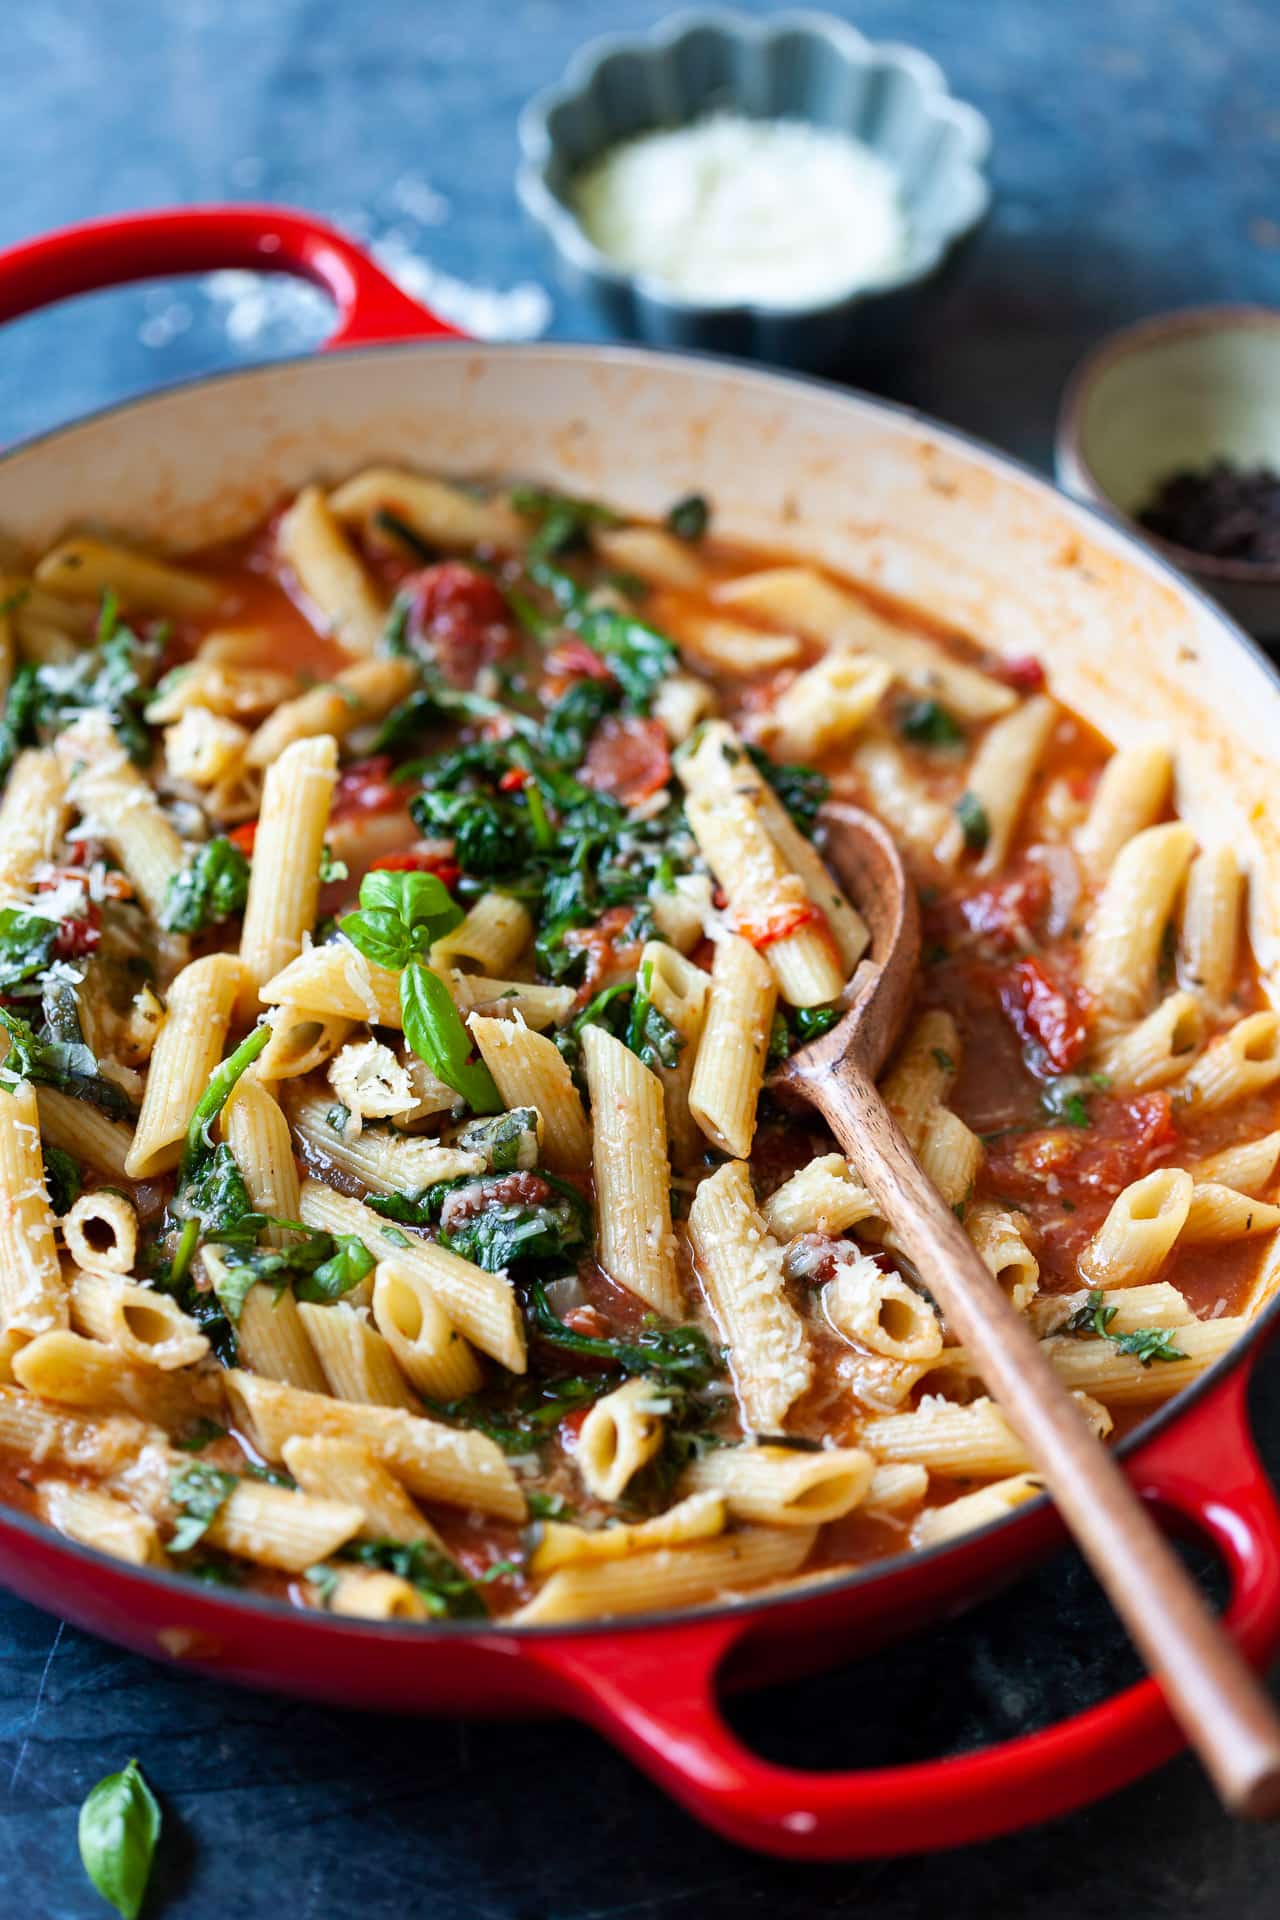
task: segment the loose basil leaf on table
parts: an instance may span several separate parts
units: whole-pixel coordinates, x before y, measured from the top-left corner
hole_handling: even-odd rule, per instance
[[[135,1759],[130,1759],[122,1771],[106,1776],[93,1787],[81,1806],[78,1827],[79,1849],[84,1868],[94,1887],[124,1920],[137,1920],[143,1902],[162,1825],[161,1810]]]

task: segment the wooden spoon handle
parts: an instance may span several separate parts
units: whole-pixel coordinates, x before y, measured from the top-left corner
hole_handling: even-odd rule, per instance
[[[1280,1719],[1263,1689],[1219,1625],[1108,1451],[1092,1433],[1021,1316],[1012,1308],[961,1225],[918,1164],[872,1081],[846,1058],[838,1070],[805,1079],[806,1090],[825,1117],[906,1253],[943,1307],[949,1327],[973,1354],[985,1383],[1019,1433],[1068,1525],[1229,1810],[1261,1819],[1280,1813]]]

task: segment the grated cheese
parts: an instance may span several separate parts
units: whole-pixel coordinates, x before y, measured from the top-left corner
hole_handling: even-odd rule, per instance
[[[767,121],[720,113],[682,128],[646,132],[609,149],[572,182],[572,200],[590,240],[612,260],[688,299],[715,304],[758,302],[781,308],[801,306],[883,281],[896,273],[906,256],[908,231],[897,175],[870,147],[840,131],[783,120]]]

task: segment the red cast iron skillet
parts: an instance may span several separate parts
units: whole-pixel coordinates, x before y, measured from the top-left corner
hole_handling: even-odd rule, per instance
[[[158,1659],[184,1662],[228,1680],[355,1707],[420,1713],[495,1715],[553,1709],[588,1720],[701,1820],[743,1845],[798,1859],[848,1858],[949,1848],[1043,1820],[1110,1793],[1176,1753],[1183,1741],[1149,1679],[1058,1725],[984,1750],[933,1762],[816,1774],[765,1763],[737,1740],[719,1711],[718,1683],[764,1682],[851,1657],[960,1609],[1062,1543],[1063,1528],[1043,1499],[955,1543],[898,1557],[817,1588],[615,1624],[520,1629],[449,1622],[409,1628],[362,1623],[206,1588],[167,1572],[131,1568],[69,1543],[21,1514],[0,1507],[0,1580],[17,1594],[86,1630]],[[93,222],[0,253],[0,321],[109,284],[226,268],[280,270],[304,277],[332,295],[340,320],[328,348],[368,347],[457,333],[413,302],[343,236],[316,220],[272,208],[169,211]],[[1249,1661],[1262,1666],[1280,1642],[1280,1513],[1248,1430],[1245,1393],[1261,1347],[1275,1328],[1280,1299],[1204,1379],[1142,1425],[1121,1450],[1133,1485],[1174,1527],[1203,1537],[1221,1556],[1231,1583],[1225,1622]],[[638,352],[624,356],[642,373],[683,364]],[[777,377],[780,402],[812,389]]]

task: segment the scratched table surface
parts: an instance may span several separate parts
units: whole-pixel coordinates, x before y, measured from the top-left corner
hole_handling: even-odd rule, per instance
[[[812,1870],[756,1860],[703,1833],[591,1733],[568,1723],[506,1725],[395,1721],[254,1696],[122,1654],[0,1595],[0,1912],[46,1920],[87,1920],[106,1911],[80,1874],[75,1811],[89,1785],[137,1753],[162,1800],[167,1820],[147,1913],[177,1920],[402,1920],[651,1920],[761,1916],[1041,1915],[1057,1920],[1276,1914],[1280,1834],[1231,1826],[1186,1758],[1100,1807],[958,1856]],[[366,238],[405,284],[479,335],[594,336],[592,319],[556,293],[512,193],[517,109],[594,32],[649,23],[664,10],[644,0],[382,0],[379,6],[279,0],[32,0],[5,10],[0,147],[0,244],[79,217],[178,201],[273,198],[322,211]],[[1057,394],[1070,365],[1106,328],[1159,308],[1222,300],[1280,301],[1280,17],[1266,0],[1078,0],[1056,8],[1019,0],[872,0],[842,9],[871,35],[922,44],[993,121],[997,211],[937,337],[884,378],[885,390],[1047,465]],[[1077,1562],[1067,1554],[961,1621],[842,1672],[734,1707],[740,1730],[766,1754],[798,1764],[863,1765],[961,1750],[1038,1725],[1102,1697],[1135,1671],[1116,1624]],[[0,442],[21,437],[153,384],[308,347],[324,334],[326,307],[310,290],[225,274],[204,281],[116,292],[13,325],[0,340]],[[1280,1475],[1280,1351],[1259,1371],[1254,1418],[1269,1467]]]

